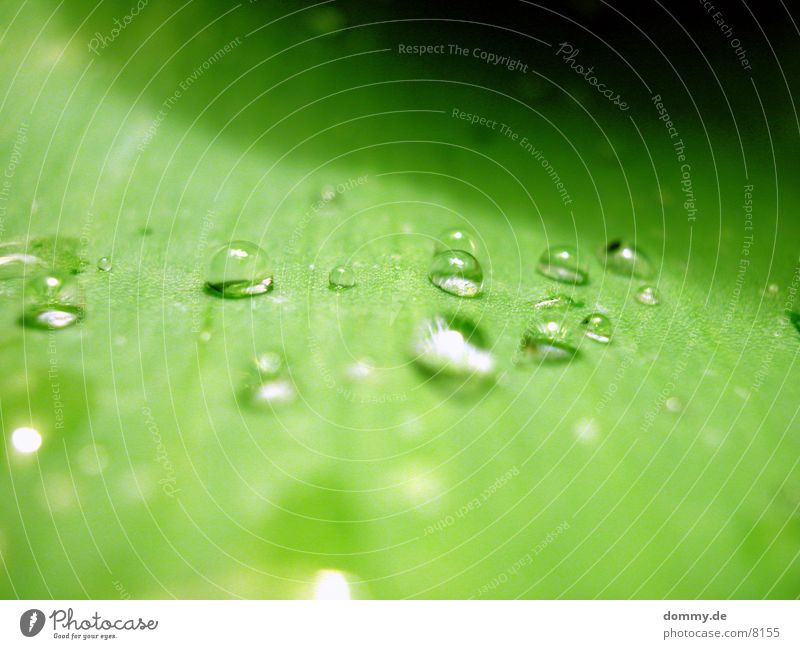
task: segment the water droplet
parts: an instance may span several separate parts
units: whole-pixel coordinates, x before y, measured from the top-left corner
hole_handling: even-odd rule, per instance
[[[240,240],[233,241],[219,249],[212,257],[208,267],[206,285],[210,290],[226,298],[241,298],[250,297],[267,293],[273,288],[273,278],[270,270],[266,253],[255,244]]]
[[[676,413],[681,411],[683,407],[682,401],[676,397],[671,397],[666,400],[665,405],[667,409],[671,412]]]
[[[99,271],[107,272],[112,269],[112,260],[108,257],[101,257],[97,263],[97,267]]]
[[[576,438],[580,441],[586,443],[594,441],[597,437],[599,433],[599,428],[597,422],[592,419],[581,419],[576,424],[574,430]]]
[[[460,250],[447,250],[434,255],[429,271],[429,278],[431,282],[445,292],[461,297],[475,297],[481,292],[483,284],[483,272],[477,259],[467,252]]]
[[[770,295],[776,295],[779,293],[780,289],[779,285],[774,283],[772,283],[767,286],[766,292]]]
[[[518,360],[525,361],[554,363],[569,360],[577,354],[577,348],[569,342],[570,330],[567,324],[567,311],[563,309],[553,309],[545,312],[546,316],[535,320],[528,328],[522,338]]]
[[[585,305],[583,301],[573,299],[573,298],[564,294],[552,294],[535,302],[534,307],[539,310],[550,309],[579,308]]]
[[[356,283],[355,275],[351,269],[343,265],[338,265],[331,270],[329,276],[329,286],[333,289],[345,289],[354,287]]]
[[[580,263],[577,250],[567,246],[555,246],[546,250],[540,258],[537,269],[542,275],[560,282],[581,285],[588,283],[589,278],[588,269]]]
[[[653,286],[648,285],[640,287],[640,288],[635,295],[635,299],[642,304],[652,306],[659,305],[661,302],[661,296],[659,291]]]
[[[446,318],[442,316],[436,316],[423,322],[418,329],[414,340],[412,352],[415,356],[415,361],[424,369],[432,373],[462,376],[476,375],[481,376],[489,375],[495,368],[495,360],[481,331],[470,321],[460,317]]]
[[[255,409],[269,409],[276,405],[293,401],[295,397],[295,391],[293,383],[280,372],[286,366],[281,356],[277,352],[268,351],[259,353],[245,372],[245,378],[241,392],[241,402]]]
[[[630,242],[623,240],[613,240],[600,250],[599,255],[600,261],[605,265],[606,269],[616,274],[646,279],[652,277],[655,273],[655,268],[646,255]]]
[[[27,286],[25,299],[26,305],[23,313],[22,322],[27,327],[46,329],[64,329],[82,320],[84,316],[83,299],[80,288],[76,280],[70,276],[57,273],[48,273],[32,279]]]
[[[255,365],[256,369],[262,376],[267,375],[276,375],[283,365],[283,362],[281,356],[275,352],[268,351],[257,354],[255,361]]]
[[[373,372],[375,368],[374,363],[371,359],[362,359],[348,367],[347,372],[348,376],[354,379],[363,379],[369,377]]]
[[[436,239],[434,247],[434,254],[449,250],[458,250],[465,251],[474,256],[478,251],[477,239],[469,230],[462,228],[451,228],[440,233]]]
[[[17,451],[21,453],[28,454],[36,452],[41,446],[42,442],[41,434],[35,429],[30,427],[21,427],[14,430],[11,437],[12,444]]]
[[[592,313],[584,318],[581,323],[585,330],[585,335],[591,339],[603,343],[609,343],[613,331],[611,323],[608,317],[601,313]]]
[[[320,192],[320,196],[321,200],[327,203],[332,201],[337,197],[337,192],[335,186],[329,184],[323,186]]]

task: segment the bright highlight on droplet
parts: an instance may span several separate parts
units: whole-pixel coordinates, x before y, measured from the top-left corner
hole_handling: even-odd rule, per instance
[[[27,454],[36,452],[40,447],[42,443],[42,438],[39,432],[33,428],[27,427],[20,427],[13,431],[11,438],[12,444],[18,452]]]
[[[326,570],[318,572],[314,590],[314,599],[321,600],[347,600],[351,599],[351,594],[349,585],[343,573],[337,571]]]

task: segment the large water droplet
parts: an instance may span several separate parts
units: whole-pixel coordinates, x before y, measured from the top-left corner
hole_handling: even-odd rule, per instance
[[[591,339],[603,343],[610,343],[613,330],[611,322],[607,316],[601,313],[592,313],[584,318],[581,323],[585,331],[585,335]]]
[[[642,304],[650,306],[660,305],[661,301],[661,296],[659,290],[653,286],[647,285],[639,288],[635,295],[635,299]]]
[[[534,307],[538,310],[574,308],[578,308],[583,306],[584,302],[580,300],[576,300],[571,297],[564,294],[552,294],[535,302]]]
[[[449,250],[458,250],[465,251],[474,256],[478,251],[477,239],[469,230],[462,228],[451,228],[440,233],[436,239],[434,247],[434,254]]]
[[[22,322],[27,327],[43,329],[63,329],[75,324],[84,318],[84,303],[82,293],[76,280],[70,276],[57,273],[48,273],[37,277],[30,281],[26,289],[25,301],[26,305],[23,312]]]
[[[655,273],[655,268],[645,254],[629,241],[621,240],[615,240],[610,242],[598,252],[600,260],[609,271],[621,275],[646,279],[652,277]]]
[[[418,365],[431,373],[460,376],[467,376],[471,375],[484,376],[488,375],[495,369],[495,360],[481,331],[469,320],[459,317],[446,318],[438,315],[423,322],[416,332],[412,347],[412,352]]]
[[[226,298],[241,298],[250,297],[267,293],[273,288],[273,279],[266,253],[255,244],[245,241],[237,240],[222,247],[212,256],[208,269],[206,279],[206,286],[212,291]]]
[[[534,329],[524,333],[521,343],[519,359],[523,361],[545,363],[557,363],[569,361],[577,355],[577,349],[564,339],[555,339],[543,334],[538,330]]]
[[[97,263],[97,269],[103,272],[109,272],[112,268],[112,260],[108,257],[101,257]]]
[[[434,255],[429,271],[429,278],[431,282],[445,292],[462,297],[474,297],[480,294],[483,284],[483,272],[477,259],[467,252],[462,250],[447,250]]]
[[[338,265],[331,270],[329,276],[329,286],[334,289],[345,289],[354,287],[356,283],[355,275],[351,269],[344,265]]]
[[[542,275],[560,282],[581,285],[586,284],[589,279],[588,269],[580,263],[577,250],[567,246],[555,246],[546,250],[540,258],[537,269]]]

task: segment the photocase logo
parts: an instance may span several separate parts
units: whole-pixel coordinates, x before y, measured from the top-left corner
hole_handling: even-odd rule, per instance
[[[30,609],[22,614],[20,621],[20,629],[23,635],[27,637],[32,637],[37,635],[42,629],[45,623],[45,615],[41,610],[35,609]]]

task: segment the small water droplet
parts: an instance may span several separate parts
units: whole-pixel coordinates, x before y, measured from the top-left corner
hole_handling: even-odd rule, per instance
[[[613,329],[610,321],[608,317],[601,313],[592,313],[584,318],[580,323],[584,328],[586,336],[595,341],[603,343],[608,343],[610,342]]]
[[[267,293],[273,288],[273,280],[266,253],[255,244],[245,241],[238,240],[221,247],[212,257],[207,270],[206,285],[211,291],[227,298],[241,298],[250,297]]]
[[[586,443],[594,441],[597,437],[599,433],[599,428],[597,423],[595,420],[586,418],[587,419],[582,419],[577,422],[574,429],[575,435],[578,440]]]
[[[417,330],[412,349],[417,364],[431,373],[464,376],[474,375],[487,376],[494,370],[495,360],[481,331],[469,320],[459,317],[446,318],[442,316],[436,316],[423,322]]]
[[[659,291],[653,286],[648,285],[640,287],[640,288],[635,295],[635,299],[642,304],[650,306],[655,306],[661,304],[661,296]]]
[[[681,411],[683,407],[682,402],[676,397],[671,397],[666,400],[665,405],[667,409],[671,412],[676,413]]]
[[[112,268],[112,260],[108,257],[101,257],[97,263],[97,269],[103,272],[109,272]]]
[[[344,265],[338,265],[331,270],[329,276],[329,286],[333,289],[345,289],[354,287],[356,283],[355,275],[351,269]]]
[[[446,250],[434,255],[429,271],[429,278],[431,282],[445,292],[461,297],[474,297],[480,294],[483,284],[483,272],[477,259],[467,252],[460,250]]]
[[[348,376],[354,379],[363,379],[368,377],[374,372],[374,362],[370,359],[362,359],[348,367],[347,372]]]
[[[535,302],[534,307],[539,310],[550,309],[579,308],[585,305],[583,301],[573,299],[573,298],[564,294],[552,294]]]
[[[22,322],[26,327],[44,329],[64,329],[82,320],[84,316],[83,299],[80,287],[75,279],[69,276],[58,273],[48,273],[38,276],[29,282],[26,291],[25,299],[26,305],[23,312]]]
[[[580,263],[577,250],[567,246],[555,246],[546,250],[540,258],[537,269],[542,275],[560,282],[581,285],[588,283],[589,279],[588,269]]]
[[[14,430],[11,436],[11,443],[18,452],[25,454],[30,454],[35,452],[42,446],[42,436],[37,430],[31,427],[21,427]]]
[[[449,250],[458,250],[465,251],[474,256],[478,251],[477,239],[470,231],[464,228],[450,228],[440,233],[436,239],[434,247],[434,254]]]
[[[277,352],[267,351],[257,354],[245,373],[245,379],[242,386],[240,400],[249,407],[262,410],[271,409],[273,406],[293,401],[295,397],[295,391],[293,383],[281,373],[285,365],[283,359]]]
[[[619,239],[611,241],[599,251],[599,259],[605,266],[607,270],[620,275],[645,279],[652,277],[655,273],[655,268],[646,255],[629,241]]]
[[[776,295],[779,293],[780,289],[779,285],[774,283],[772,283],[767,286],[766,292],[770,295]]]
[[[323,186],[320,192],[320,196],[321,200],[327,203],[333,201],[337,196],[336,186],[328,184]]]
[[[256,369],[262,376],[267,375],[276,375],[283,365],[282,357],[278,353],[270,351],[266,352],[262,352],[256,355],[255,364]]]

